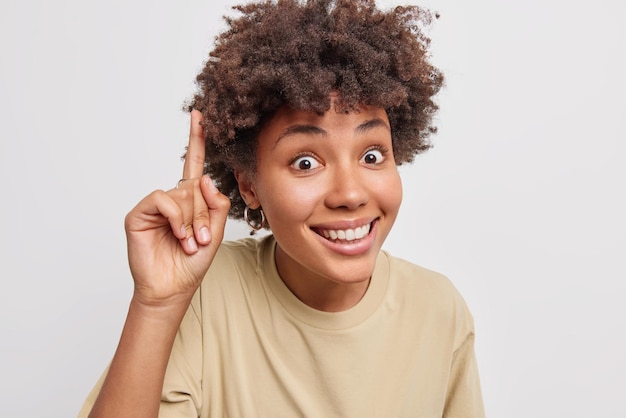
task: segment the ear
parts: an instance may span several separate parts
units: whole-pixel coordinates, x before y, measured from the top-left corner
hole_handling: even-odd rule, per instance
[[[234,174],[237,181],[240,194],[247,205],[252,209],[256,209],[261,206],[257,196],[255,185],[253,179],[253,175],[247,171],[235,170]]]

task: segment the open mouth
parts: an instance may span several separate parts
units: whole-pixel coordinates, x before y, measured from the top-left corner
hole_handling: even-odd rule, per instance
[[[335,242],[352,242],[363,238],[370,234],[374,221],[365,225],[351,229],[330,229],[314,228],[314,231],[319,235],[325,238],[330,241]]]

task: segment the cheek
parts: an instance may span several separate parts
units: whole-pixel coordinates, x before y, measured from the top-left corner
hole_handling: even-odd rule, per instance
[[[373,183],[376,187],[374,189],[379,203],[382,209],[389,214],[395,214],[398,212],[403,196],[402,183],[398,172],[390,173],[386,176]]]
[[[318,188],[304,186],[302,181],[298,182],[293,182],[283,177],[278,178],[266,177],[261,177],[257,183],[257,189],[260,202],[271,226],[273,230],[291,221],[302,221],[307,219],[314,211],[320,199],[317,192]]]

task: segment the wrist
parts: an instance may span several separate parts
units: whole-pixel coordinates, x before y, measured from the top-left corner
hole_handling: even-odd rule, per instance
[[[138,315],[148,319],[172,321],[173,320],[179,322],[182,318],[190,305],[193,294],[189,295],[178,295],[170,297],[166,299],[155,300],[150,298],[147,298],[135,292],[132,297],[129,309]]]

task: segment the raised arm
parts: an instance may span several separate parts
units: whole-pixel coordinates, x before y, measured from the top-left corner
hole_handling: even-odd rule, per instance
[[[223,238],[225,222],[230,205],[229,199],[217,190],[209,177],[203,174],[205,151],[204,138],[200,124],[201,114],[194,110],[191,114],[191,123],[188,148],[181,181],[176,188],[168,191],[155,191],[142,200],[125,218],[125,227],[127,236],[129,264],[134,282],[134,292],[120,341],[99,395],[89,417],[157,417],[165,372],[177,330],[194,294],[207,271]]]

